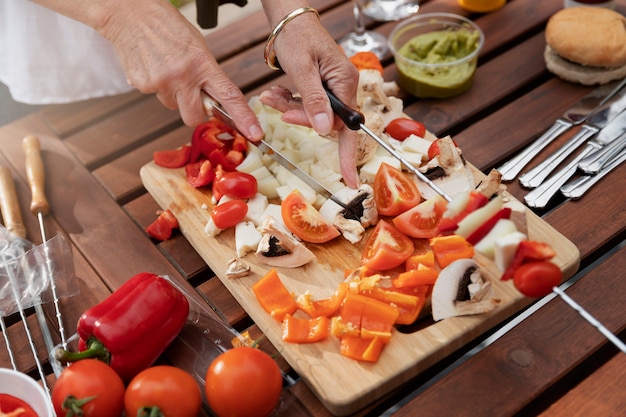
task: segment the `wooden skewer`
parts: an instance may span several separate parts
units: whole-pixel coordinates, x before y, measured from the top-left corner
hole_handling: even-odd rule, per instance
[[[26,229],[24,225],[19,206],[14,183],[11,172],[6,166],[0,166],[0,210],[4,224],[8,231],[22,238],[26,238]]]

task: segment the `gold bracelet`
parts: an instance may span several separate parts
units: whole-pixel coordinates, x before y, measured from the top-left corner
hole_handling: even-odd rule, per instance
[[[275,40],[278,35],[287,24],[296,17],[302,14],[309,12],[315,13],[315,14],[319,19],[319,14],[317,10],[311,7],[302,7],[293,11],[284,17],[276,26],[269,36],[267,40],[264,52],[264,58],[267,65],[274,70],[279,70],[281,69],[279,64],[273,47]]]

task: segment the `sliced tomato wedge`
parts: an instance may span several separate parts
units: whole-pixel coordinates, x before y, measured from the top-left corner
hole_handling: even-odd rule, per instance
[[[366,242],[364,251],[362,255],[361,264],[373,270],[382,271],[394,268],[404,263],[411,255],[414,249],[414,244],[412,240],[393,226],[390,222],[380,219],[376,226]]]
[[[296,189],[289,194],[281,203],[281,212],[284,223],[291,232],[303,241],[314,243],[325,243],[339,236],[340,232],[320,214],[318,210],[305,200],[301,192]]]
[[[436,236],[439,232],[439,224],[445,211],[447,206],[447,201],[442,197],[437,195],[432,198],[425,201],[397,216],[392,221],[395,227],[408,236],[415,238],[431,238]]]
[[[374,181],[374,197],[379,213],[386,216],[396,216],[414,207],[421,202],[421,196],[417,187],[410,177],[397,168],[386,163],[382,163],[376,174]]]

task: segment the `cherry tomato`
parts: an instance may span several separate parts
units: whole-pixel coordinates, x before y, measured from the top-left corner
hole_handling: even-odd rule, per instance
[[[415,206],[421,202],[421,196],[415,183],[404,173],[399,169],[385,163],[382,163],[376,174],[373,185],[374,193],[374,197],[379,213],[386,216],[395,216]]]
[[[413,241],[397,229],[392,224],[380,219],[376,226],[366,242],[361,261],[362,265],[374,270],[381,271],[390,269],[400,265],[406,261],[412,253],[414,249],[414,245]]]
[[[211,216],[216,227],[223,230],[236,225],[244,219],[247,213],[248,207],[245,201],[241,200],[231,200],[217,205],[211,212]]]
[[[552,288],[560,284],[562,279],[562,273],[559,267],[553,263],[545,261],[535,261],[523,264],[515,270],[513,279],[515,287],[523,294],[528,297],[542,297],[552,292]]]
[[[439,234],[439,230],[438,226],[447,207],[447,201],[442,197],[436,194],[436,196],[423,202],[399,215],[395,217],[392,221],[395,227],[405,234],[414,238],[432,238]]]
[[[129,384],[126,390],[124,398],[124,405],[126,416],[137,416],[140,409],[146,416],[153,415],[160,415],[170,417],[198,417],[202,401],[200,388],[192,376],[181,369],[171,366],[163,365],[150,367],[136,375]],[[151,411],[158,411],[162,414],[152,414]]]
[[[437,139],[433,141],[429,147],[428,151],[428,155],[427,155],[429,160],[433,159],[436,156],[440,154],[439,141],[439,139]],[[458,147],[458,145],[453,140],[454,145]]]
[[[284,223],[291,232],[302,240],[307,242],[316,243],[325,243],[339,236],[340,232],[329,222],[308,202],[304,198],[298,190],[294,190],[281,202],[281,212]]]
[[[0,394],[0,416],[8,416],[31,417],[38,417],[36,413],[30,405],[21,399],[11,395],[7,394]]]
[[[274,359],[264,352],[255,348],[243,346],[231,349],[221,354],[212,362],[207,371],[205,389],[206,398],[213,412],[219,417],[265,417],[269,415],[279,402],[282,390],[282,378],[280,370]]]
[[[397,118],[388,123],[385,129],[386,133],[395,139],[401,141],[405,140],[407,138],[412,134],[422,138],[426,135],[426,130],[424,124],[418,121],[408,118]]]
[[[152,223],[144,230],[153,238],[159,240],[166,240],[170,238],[172,234],[174,229],[179,227],[178,221],[172,212],[168,209],[162,212],[153,223]]]
[[[254,197],[257,192],[257,181],[255,177],[248,173],[236,171],[229,172],[224,172],[220,177],[215,180],[214,190],[221,194],[232,198],[247,199]]]
[[[185,166],[190,160],[192,151],[191,147],[187,145],[183,145],[182,147],[178,149],[158,151],[153,152],[153,158],[155,163],[159,166],[167,168],[179,168]]]
[[[109,365],[94,359],[83,359],[72,364],[63,370],[53,387],[52,394],[52,401],[57,417],[80,415],[76,413],[82,410],[82,417],[119,417],[123,410],[125,388],[122,379]],[[72,407],[79,407],[74,412],[70,411]]]

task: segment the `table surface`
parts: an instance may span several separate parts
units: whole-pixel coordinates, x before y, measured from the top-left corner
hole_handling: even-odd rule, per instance
[[[174,148],[190,141],[192,129],[183,125],[177,112],[165,109],[155,97],[136,93],[48,107],[0,128],[0,165],[11,169],[29,239],[37,245],[42,241],[37,220],[28,210],[32,197],[26,178],[22,137],[35,134],[40,139],[46,179],[45,188],[51,211],[44,219],[47,235],[65,234],[71,245],[79,294],[61,299],[60,308],[66,327],[71,328],[84,310],[100,301],[136,272],[149,271],[170,276],[199,301],[207,315],[215,315],[209,303],[238,331],[250,331],[254,338],[263,334],[181,234],[161,243],[150,239],[144,231],[160,208],[141,183],[138,170],[151,160],[153,150]],[[527,309],[476,339],[394,391],[373,402],[353,415],[500,415],[620,415],[626,407],[623,382],[626,377],[626,356],[558,297],[548,296],[531,304]],[[406,113],[439,135],[450,134],[462,148],[467,159],[484,172],[498,166],[546,130],[563,112],[593,88],[564,82],[546,71],[543,59],[545,22],[564,4],[559,0],[515,0],[491,14],[474,15],[459,8],[456,0],[424,1],[419,12],[450,12],[465,15],[475,20],[487,36],[472,89],[460,96],[446,100],[405,99]],[[626,326],[623,304],[626,300],[626,250],[624,246],[626,231],[626,166],[619,167],[589,191],[581,200],[571,201],[559,196],[537,214],[577,246],[582,257],[579,271],[563,285],[567,293],[622,340]],[[261,11],[236,24],[208,35],[206,40],[226,71],[249,98],[273,84],[292,86],[283,74],[269,70],[262,60],[264,42],[270,29]],[[284,390],[283,415],[327,416],[332,415],[280,357],[279,362],[291,381]],[[311,4],[320,11],[323,24],[337,40],[351,30],[352,3],[334,0],[311,0]],[[19,369],[38,379],[37,369],[18,315],[4,317]],[[55,382],[33,309],[25,311],[50,387]],[[527,169],[540,162],[575,132],[576,128],[545,149]],[[185,355],[173,347],[162,359],[185,368]],[[384,59],[386,80],[394,80],[397,70],[390,55]],[[396,23],[367,23],[369,27],[389,36]],[[516,180],[507,189],[522,202],[526,191]],[[0,367],[11,367],[4,343],[0,345]],[[51,302],[44,306],[52,327],[56,322]],[[626,13],[626,0],[617,0],[619,12]],[[272,346],[266,343],[262,348],[272,351]]]

